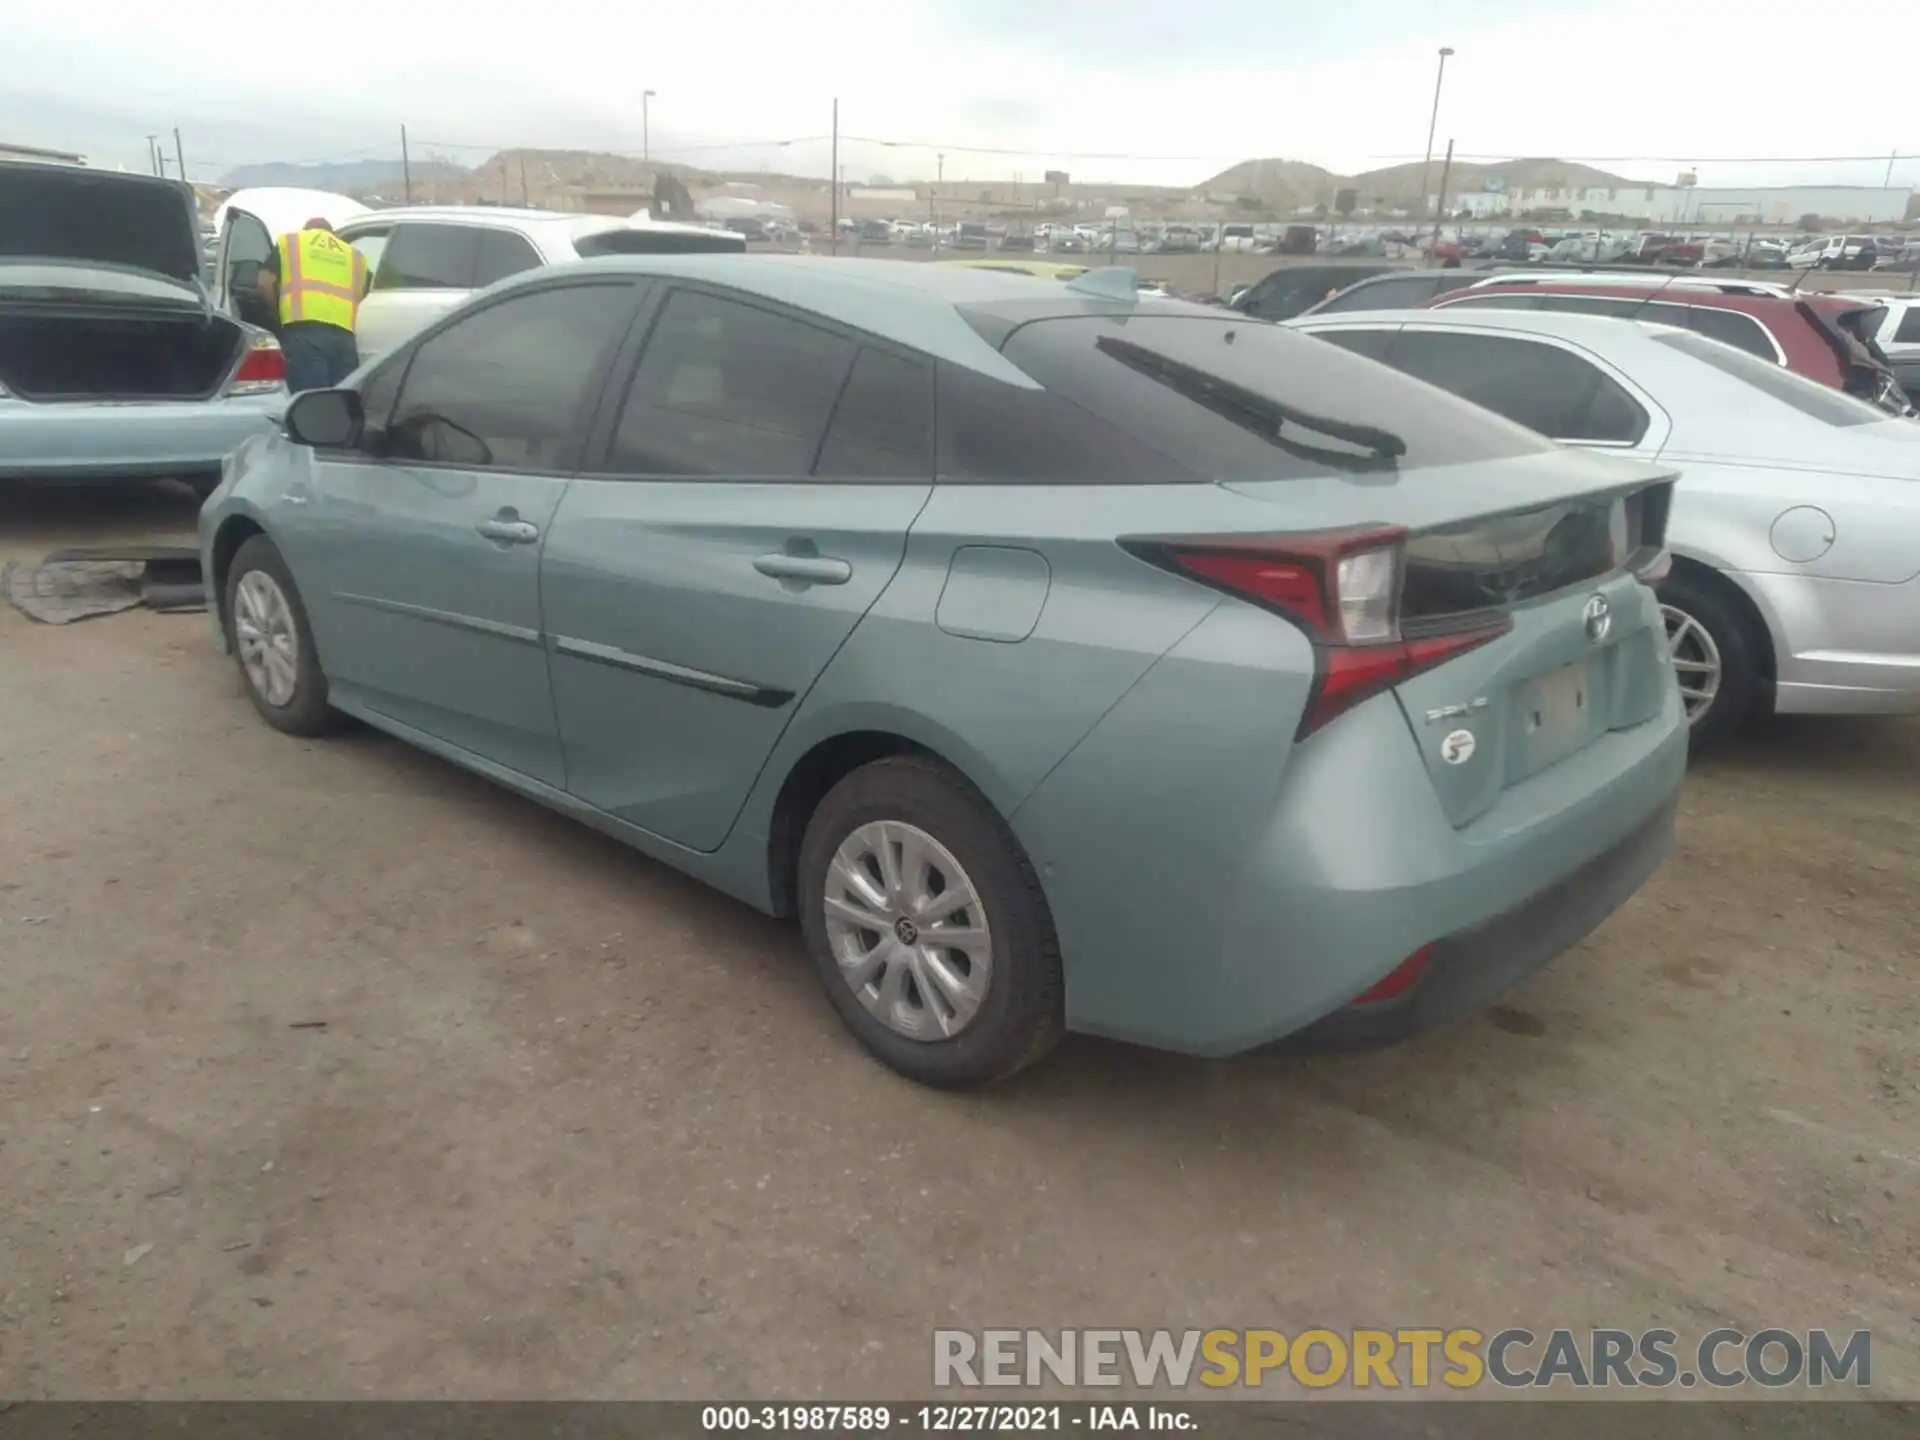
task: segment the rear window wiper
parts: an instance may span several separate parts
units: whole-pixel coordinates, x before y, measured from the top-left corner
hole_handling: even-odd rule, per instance
[[[1377,455],[1394,458],[1407,454],[1406,440],[1389,430],[1361,423],[1346,421],[1304,410],[1128,340],[1105,335],[1096,339],[1096,349],[1268,440],[1276,440],[1279,429],[1288,422],[1357,445]]]

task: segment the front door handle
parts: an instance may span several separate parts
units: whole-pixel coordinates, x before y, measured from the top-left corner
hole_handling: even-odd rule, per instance
[[[507,544],[531,544],[538,540],[540,532],[537,526],[524,520],[490,519],[478,523],[475,528],[480,535],[497,542]]]
[[[851,564],[837,558],[796,555],[788,553],[770,553],[753,560],[753,567],[760,573],[771,578],[808,584],[838,585],[847,583],[853,574]]]

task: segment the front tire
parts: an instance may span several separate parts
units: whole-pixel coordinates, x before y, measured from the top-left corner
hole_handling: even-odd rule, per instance
[[[870,1053],[910,1079],[942,1088],[974,1087],[1006,1078],[1045,1056],[1064,1032],[1064,989],[1058,943],[1037,875],[1002,818],[978,792],[947,768],[915,755],[875,761],[847,776],[826,795],[811,817],[798,859],[797,885],[802,933],[833,1007]]]
[[[1747,618],[1716,584],[1677,570],[1657,587],[1673,661],[1689,720],[1691,745],[1697,750],[1721,740],[1751,712],[1759,690],[1758,644]]]
[[[225,593],[224,621],[228,642],[250,700],[263,720],[284,733],[313,738],[338,728],[342,718],[328,703],[328,684],[317,656],[308,619],[297,588],[277,548],[265,535],[255,535],[240,546],[229,569]]]

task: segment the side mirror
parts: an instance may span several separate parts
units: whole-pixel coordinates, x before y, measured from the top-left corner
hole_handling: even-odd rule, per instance
[[[292,399],[284,415],[284,425],[288,435],[297,443],[318,448],[345,448],[356,444],[361,434],[364,416],[361,398],[357,391],[345,389],[329,389],[303,392]]]

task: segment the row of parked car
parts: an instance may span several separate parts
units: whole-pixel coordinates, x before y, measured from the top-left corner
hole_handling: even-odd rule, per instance
[[[1794,369],[1779,314],[1756,315],[1783,353],[1770,359],[1715,338],[1698,315],[1585,313],[1536,301],[1642,299],[1580,276],[1487,286],[1475,304],[1321,311],[1289,322],[1143,294],[1124,268],[1047,279],[997,259],[948,265],[681,250],[656,244],[517,270],[381,348],[344,385],[280,401],[220,462],[199,535],[216,632],[267,725],[313,736],[352,716],[587,823],[773,914],[795,916],[830,1004],[875,1057],[928,1084],[981,1084],[1034,1063],[1066,1029],[1215,1055],[1281,1040],[1380,1040],[1460,1015],[1578,941],[1630,895],[1668,852],[1688,745],[1767,697],[1782,710],[1912,709],[1920,628],[1920,425]],[[4,309],[39,306],[41,351],[57,351],[60,328],[192,313],[250,354],[261,336],[238,318],[232,213],[222,221],[225,302],[200,285],[183,191],[118,175],[90,182],[0,268]],[[0,400],[0,447],[63,410],[59,392]],[[391,211],[375,284],[412,226],[465,223]],[[1674,285],[1651,299],[1703,311],[1717,292]]]

